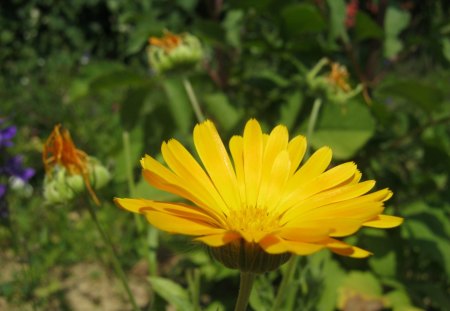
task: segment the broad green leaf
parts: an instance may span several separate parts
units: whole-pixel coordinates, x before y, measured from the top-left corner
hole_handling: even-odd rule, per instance
[[[347,159],[353,156],[358,150],[362,148],[373,135],[375,130],[375,123],[366,105],[357,101],[350,101],[344,107],[342,106],[329,103],[325,103],[322,107],[321,115],[315,130],[313,134],[311,143],[314,148],[319,148],[323,146],[329,146],[333,151],[333,156],[338,159]]]
[[[299,113],[303,105],[303,92],[297,91],[288,95],[285,103],[281,105],[280,110],[280,123],[286,126],[290,131],[294,126]]]
[[[163,86],[165,91],[168,98],[169,99],[167,103],[174,118],[176,124],[179,130],[183,133],[187,133],[191,130],[193,122],[193,112],[188,98],[181,79],[177,78],[168,78],[163,81]]]
[[[383,29],[374,21],[373,21],[371,17],[362,11],[358,11],[356,15],[356,20],[354,29],[355,33],[355,37],[357,41],[361,41],[367,39],[382,39],[384,34],[383,33]]]
[[[403,236],[408,239],[410,244],[419,249],[431,259],[440,265],[445,270],[447,274],[450,274],[450,243],[448,237],[442,237],[435,233],[436,227],[435,229],[432,225],[425,223],[421,218],[413,219],[410,215],[401,228]],[[448,220],[445,226],[448,231]],[[441,222],[445,221],[444,218]]]
[[[283,8],[281,12],[281,17],[283,21],[284,25],[285,32],[290,36],[295,36],[308,33],[313,33],[320,32],[325,30],[326,24],[324,19],[316,7],[310,4],[303,3],[301,4],[294,4],[288,5]]]
[[[319,293],[318,297],[313,297],[318,300],[315,306],[315,310],[328,311],[335,310],[338,294],[338,288],[340,284],[345,276],[345,272],[336,261],[332,259],[330,251],[323,251],[318,253],[308,256],[308,263],[307,268],[311,269],[312,274],[316,276],[316,284],[321,287],[317,292]]]
[[[329,30],[330,42],[338,39],[342,39],[346,44],[348,41],[348,36],[345,24],[346,14],[346,4],[344,0],[326,0],[330,10],[330,21]]]
[[[338,309],[343,310],[351,309],[360,310],[364,309],[363,307],[368,304],[374,304],[382,307],[386,305],[386,301],[382,295],[382,287],[377,278],[369,272],[351,271],[344,279],[338,289],[339,296],[338,301]]]
[[[238,48],[241,44],[241,29],[243,25],[244,19],[244,12],[241,10],[230,10],[227,14],[223,22],[223,27],[225,30],[225,34],[227,42],[232,46]]]
[[[398,289],[393,291],[392,291],[385,295],[385,296],[389,303],[390,307],[392,307],[393,311],[421,311],[422,309],[417,308],[411,305],[411,301],[407,293],[404,289]]]
[[[395,37],[399,35],[408,25],[410,21],[411,17],[409,12],[402,10],[396,8],[392,6],[389,6],[386,12],[384,24],[385,33],[387,37]]]
[[[401,40],[400,40],[396,37],[387,37],[384,42],[384,56],[389,59],[391,59],[395,57],[403,48],[403,44]]]
[[[387,9],[385,17],[384,24],[384,28],[386,37],[384,43],[384,56],[390,59],[395,57],[403,48],[403,44],[398,37],[403,30],[407,27],[410,21],[411,17],[409,12],[398,9],[391,6]]]
[[[442,49],[442,53],[445,58],[449,63],[450,61],[450,39],[448,38],[443,38],[441,39]]]
[[[154,291],[171,305],[175,307],[178,311],[189,311],[194,309],[190,301],[188,292],[184,289],[178,284],[169,279],[160,277],[149,277],[149,280]]]
[[[381,87],[380,92],[394,96],[400,97],[407,101],[417,105],[425,111],[430,112],[438,107],[442,104],[443,98],[444,96],[441,90],[431,85],[425,83],[418,80],[402,80],[393,82]]]
[[[209,114],[213,116],[214,120],[216,120],[225,131],[228,131],[234,128],[234,127],[239,121],[243,115],[243,110],[237,110],[228,100],[228,99],[224,93],[212,93],[204,96],[203,100]]]

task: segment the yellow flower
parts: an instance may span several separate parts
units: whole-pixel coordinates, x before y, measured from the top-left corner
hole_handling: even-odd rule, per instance
[[[326,248],[341,255],[359,258],[369,256],[370,252],[335,239],[353,234],[362,227],[387,228],[398,226],[403,221],[399,217],[383,215],[384,202],[391,197],[392,191],[385,189],[367,194],[376,185],[374,180],[360,182],[361,174],[353,162],[344,163],[327,170],[332,158],[332,151],[327,146],[318,150],[301,166],[306,149],[306,139],[302,136],[297,136],[289,140],[287,128],[281,125],[275,127],[270,134],[264,134],[258,122],[252,119],[247,122],[242,136],[233,136],[229,143],[230,157],[213,123],[206,121],[196,126],[193,133],[194,142],[201,164],[177,140],[172,139],[162,144],[162,153],[167,167],[148,155],[142,158],[143,176],[152,186],[177,195],[189,201],[185,203],[162,202],[143,199],[114,199],[118,205],[128,211],[144,214],[153,226],[167,232],[194,236],[196,240],[207,244],[216,256],[223,249],[242,251],[246,247],[251,252],[262,252],[266,255],[278,256],[288,254],[307,255]],[[226,254],[218,255],[223,263]]]

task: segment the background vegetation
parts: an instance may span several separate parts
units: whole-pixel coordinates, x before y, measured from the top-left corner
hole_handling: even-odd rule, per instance
[[[149,68],[145,51],[149,36],[160,36],[165,28],[177,33],[188,32],[200,38],[206,52],[205,60],[189,76],[206,116],[215,121],[224,139],[241,132],[248,117],[257,117],[267,130],[278,123],[286,124],[292,135],[305,134],[314,99],[320,97],[323,101],[312,143],[313,148],[327,144],[333,148],[335,164],[354,159],[366,178],[376,178],[378,188],[389,187],[396,193],[388,203],[388,211],[405,218],[405,223],[397,229],[380,231],[366,229],[349,240],[375,253],[368,261],[337,257],[325,251],[302,259],[285,310],[383,310],[448,310],[450,306],[450,197],[449,193],[450,141],[450,3],[446,1],[382,0],[363,1],[325,0],[308,1],[236,0],[225,1],[193,0],[99,1],[11,0],[2,3],[0,13],[0,115],[19,128],[12,151],[23,154],[27,165],[36,169],[31,195],[22,189],[8,193],[9,217],[0,227],[0,310],[125,310],[130,307],[115,278],[105,247],[89,217],[82,199],[62,206],[44,205],[42,194],[44,171],[40,153],[43,143],[55,124],[61,123],[70,130],[79,148],[101,160],[110,169],[113,179],[99,194],[104,202],[97,215],[115,244],[139,304],[145,309],[164,310],[166,303],[180,310],[190,310],[194,304],[191,293],[200,290],[200,304],[204,310],[229,310],[233,306],[238,284],[237,272],[228,270],[213,261],[202,247],[180,236],[159,235],[157,277],[148,278],[147,254],[149,250],[131,215],[118,209],[112,202],[113,196],[126,196],[171,199],[168,195],[152,189],[141,180],[138,160],[145,153],[158,156],[161,141],[176,137],[189,146],[191,132],[196,121],[179,73],[159,77]],[[361,83],[365,90],[351,100],[338,102],[311,86],[307,78],[308,73],[323,56],[345,65],[349,70],[353,87]],[[281,278],[279,271],[259,277],[251,301],[253,310],[268,310]],[[130,137],[130,161],[124,151],[124,135]],[[131,163],[135,188],[127,182],[127,167]]]

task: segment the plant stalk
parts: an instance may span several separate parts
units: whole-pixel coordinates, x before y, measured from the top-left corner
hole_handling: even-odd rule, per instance
[[[112,261],[113,267],[123,286],[133,307],[133,311],[138,311],[140,310],[132,293],[128,284],[125,273],[120,264],[118,255],[110,238],[103,229],[98,220],[94,207],[89,203],[87,205],[89,213],[94,223],[102,238],[107,245],[107,249],[110,255]]]
[[[241,272],[240,277],[240,285],[239,292],[237,300],[234,311],[245,311],[247,307],[249,300],[253,284],[254,281],[256,276],[254,273],[248,272]]]
[[[197,119],[199,123],[204,122],[205,118],[201,110],[200,105],[198,101],[193,88],[188,78],[184,76],[183,80],[183,84],[187,94],[190,102],[195,114]]]

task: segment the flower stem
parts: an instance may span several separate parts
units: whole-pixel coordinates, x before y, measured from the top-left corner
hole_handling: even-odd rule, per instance
[[[124,130],[122,134],[123,147],[124,149],[125,163],[127,179],[129,195],[133,197],[135,193],[135,187],[133,175],[133,170],[131,162],[131,154],[130,141],[129,132]],[[142,234],[144,227],[141,219],[138,214],[134,214],[134,218],[137,229],[140,234]]]
[[[241,272],[240,277],[240,285],[239,292],[237,300],[234,311],[245,311],[247,307],[249,300],[254,280],[256,276],[254,273],[248,272]]]
[[[127,281],[126,276],[119,262],[118,255],[110,238],[103,229],[98,220],[94,207],[88,203],[87,205],[89,213],[94,223],[102,238],[107,245],[107,249],[110,255],[112,261],[113,267],[117,275],[121,281],[124,288],[133,307],[133,311],[139,311],[140,309],[137,304],[135,299],[131,291]]]
[[[291,284],[295,271],[298,264],[299,257],[297,256],[292,256],[288,262],[287,265],[285,272],[283,275],[282,280],[277,292],[274,302],[272,306],[271,311],[276,311],[280,310],[280,307],[282,303],[286,293],[288,290],[290,284]]]
[[[312,136],[316,125],[319,114],[322,102],[320,98],[317,98],[314,102],[310,117],[309,119],[307,131],[307,139],[308,143],[306,153],[306,155],[308,158],[310,149]]]
[[[188,78],[184,76],[183,80],[183,84],[187,94],[189,98],[189,100],[193,109],[197,119],[199,123],[204,122],[205,118],[202,112],[198,101],[192,86]]]

